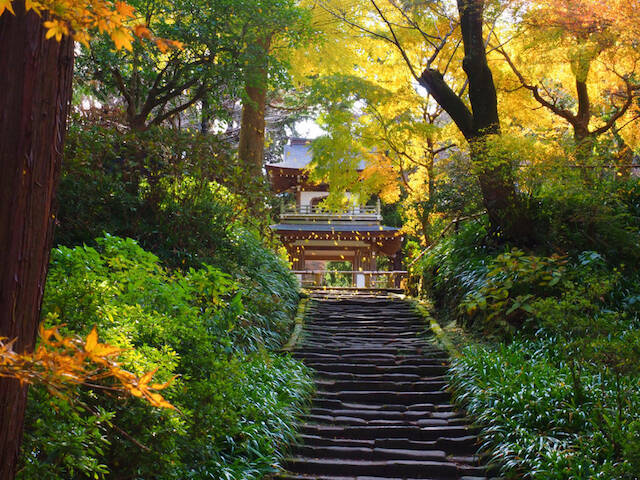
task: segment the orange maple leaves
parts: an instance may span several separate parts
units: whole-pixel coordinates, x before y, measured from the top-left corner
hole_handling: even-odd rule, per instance
[[[164,52],[171,48],[182,48],[181,42],[154,37],[148,27],[143,20],[136,18],[135,8],[123,1],[103,0],[25,0],[25,11],[33,11],[39,15],[44,11],[49,12],[51,18],[43,23],[47,30],[46,39],[53,38],[59,41],[66,35],[72,35],[75,40],[86,45],[91,37],[91,32],[96,31],[108,34],[118,49],[132,50],[132,43],[135,37],[154,41],[160,50]],[[13,4],[14,0],[0,0],[0,16],[6,10],[14,14]]]
[[[157,392],[168,387],[174,379],[164,383],[151,383],[156,370],[150,371],[140,377],[119,367],[117,359],[122,352],[120,348],[98,342],[98,334],[95,326],[84,340],[79,337],[63,337],[59,331],[59,326],[48,328],[40,326],[40,343],[33,353],[29,354],[16,353],[12,348],[15,340],[10,341],[0,336],[0,377],[14,378],[23,383],[36,384],[44,384],[54,395],[65,396],[63,392],[74,385],[84,385],[93,388],[124,392],[146,400],[153,406],[173,409],[174,407]]]

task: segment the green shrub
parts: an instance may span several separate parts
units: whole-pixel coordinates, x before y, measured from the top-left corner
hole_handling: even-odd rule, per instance
[[[453,319],[457,319],[458,305],[467,292],[480,288],[487,272],[492,256],[497,250],[495,246],[487,242],[488,237],[486,219],[481,218],[477,221],[473,221],[463,224],[458,232],[444,239],[437,244],[412,267],[411,275],[420,277],[421,290],[418,294],[432,297],[442,314]]]
[[[61,319],[67,332],[85,334],[96,324],[103,341],[124,348],[123,367],[138,374],[153,369],[159,382],[178,376],[172,386],[162,392],[178,411],[158,410],[134,398],[117,398],[87,389],[78,390],[76,403],[61,406],[58,399],[50,399],[42,389],[34,388],[28,405],[21,478],[82,479],[90,472],[98,478],[257,478],[272,467],[280,443],[291,436],[294,420],[312,386],[305,367],[289,357],[279,357],[262,347],[279,342],[291,321],[284,301],[265,300],[266,307],[245,299],[235,279],[212,266],[172,272],[161,266],[158,259],[130,239],[107,236],[96,240],[96,247],[54,248],[43,308],[48,320]],[[292,302],[296,290],[286,291],[286,280],[282,291]],[[261,318],[276,310],[281,315]],[[258,268],[247,263],[251,273]],[[243,305],[252,305],[253,314]],[[255,251],[252,258],[260,261]]]
[[[66,142],[65,156],[58,193],[59,207],[55,243],[67,246],[90,244],[105,232],[123,237],[134,238],[146,249],[158,255],[166,265],[176,268],[198,267],[203,263],[214,264],[225,257],[233,238],[234,224],[259,229],[268,224],[265,196],[265,185],[260,181],[247,177],[236,157],[232,156],[227,145],[215,137],[156,127],[145,132],[124,132],[89,124],[73,123]]]
[[[540,297],[548,298],[558,295],[561,280],[565,274],[567,260],[561,256],[541,257],[526,254],[520,250],[514,249],[509,252],[496,256],[490,263],[483,282],[467,293],[460,303],[460,309],[472,320],[478,317],[483,329],[489,332],[498,332],[505,336],[510,336],[523,326],[526,318],[531,318],[534,314],[533,302]]]
[[[574,256],[583,251],[597,251],[609,260],[619,262],[637,262],[640,258],[638,246],[640,242],[640,211],[638,207],[639,187],[636,179],[625,182],[602,183],[593,185],[586,185],[573,179],[567,181],[563,178],[557,179],[558,183],[550,182],[530,199],[536,217],[535,221],[539,244],[549,251],[562,251]]]

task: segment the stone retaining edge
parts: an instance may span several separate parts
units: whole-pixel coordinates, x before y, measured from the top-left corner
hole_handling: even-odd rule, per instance
[[[417,311],[428,323],[437,340],[449,353],[452,357],[456,358],[462,356],[460,351],[449,338],[445,332],[433,316],[431,312],[429,304],[417,298],[412,298]]]
[[[303,292],[300,299],[294,321],[295,323],[293,330],[288,340],[280,349],[281,352],[290,352],[294,350],[300,338],[304,325],[304,320],[306,313],[307,306],[309,301],[309,296]]]

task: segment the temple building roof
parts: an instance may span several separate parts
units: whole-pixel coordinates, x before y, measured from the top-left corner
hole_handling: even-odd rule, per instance
[[[275,167],[283,169],[290,169],[301,170],[308,166],[312,159],[311,140],[306,139],[294,138],[289,145],[285,145],[284,148],[283,160],[281,162],[267,163],[266,168]],[[363,170],[366,165],[365,161],[361,160],[358,166],[358,170]]]

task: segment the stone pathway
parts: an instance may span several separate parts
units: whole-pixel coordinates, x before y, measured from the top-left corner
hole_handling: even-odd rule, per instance
[[[303,337],[294,355],[316,371],[317,392],[310,413],[300,427],[299,443],[293,446],[289,457],[284,462],[285,473],[275,475],[274,480],[373,480],[430,479],[485,480],[485,471],[474,454],[477,448],[476,433],[464,416],[450,401],[446,375],[448,360],[446,353],[420,338],[427,327],[408,302],[392,298],[355,296],[344,298],[315,298],[308,309]]]

